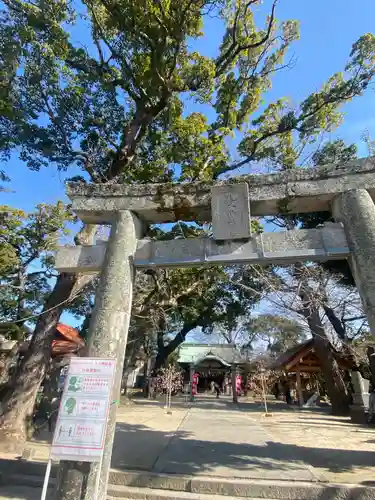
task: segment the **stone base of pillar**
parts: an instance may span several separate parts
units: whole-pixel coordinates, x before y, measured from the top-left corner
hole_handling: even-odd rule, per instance
[[[369,421],[369,417],[368,408],[362,405],[351,405],[350,408],[350,414],[351,422],[357,424],[366,425],[370,425],[374,426],[375,422],[371,423]]]

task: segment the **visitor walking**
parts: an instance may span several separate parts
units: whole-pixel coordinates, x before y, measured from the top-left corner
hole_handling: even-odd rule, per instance
[[[241,396],[242,394],[242,379],[241,375],[237,375],[236,380],[236,392],[238,396]]]
[[[218,399],[221,391],[220,388],[220,386],[216,381],[214,387],[215,388],[216,396],[217,400]]]

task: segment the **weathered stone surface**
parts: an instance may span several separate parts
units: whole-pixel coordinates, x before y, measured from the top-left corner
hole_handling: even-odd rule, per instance
[[[87,474],[89,467],[88,463],[71,462],[63,461],[60,466],[58,477],[58,486],[54,496],[54,500],[76,500],[77,498],[81,498],[82,491],[84,487],[85,475]]]
[[[326,227],[307,230],[299,230],[271,233],[254,236],[247,242],[226,242],[220,245],[208,238],[165,241],[158,242],[146,240],[139,240],[135,257],[135,266],[140,268],[161,267],[188,267],[208,264],[243,263],[266,264],[276,262],[288,264],[303,259],[315,261],[321,261],[329,259],[345,259],[349,253],[344,230],[341,224],[331,224]],[[56,267],[59,271],[89,273],[98,272],[103,263],[105,246],[101,244],[100,249],[96,247],[64,247],[57,252]]]
[[[353,386],[354,392],[352,396],[353,400],[353,404],[368,408],[369,404],[369,380],[363,378],[360,372],[356,371],[350,372],[351,381]]]
[[[97,273],[101,268],[103,264],[107,245],[101,244],[100,245],[84,246],[80,246],[74,247],[70,246],[60,247],[56,253],[55,268],[62,271],[66,269],[69,273],[71,269],[84,269],[85,274],[93,273]]]
[[[350,254],[349,261],[364,308],[368,318],[369,325],[373,335],[375,336],[375,205],[368,191],[364,189],[355,189],[339,195],[335,199],[332,207],[335,218],[343,223],[345,228]]]
[[[175,491],[189,491],[191,482],[191,478],[188,476],[178,475],[172,476],[167,474],[163,474],[147,471],[127,471],[124,474],[124,470],[111,470],[110,475],[110,487],[112,490],[112,485],[119,486],[129,486],[147,488],[157,488]]]
[[[180,239],[180,240],[156,242],[149,242],[149,249],[150,257],[149,261],[152,267],[159,266],[159,264],[166,261],[170,262],[171,266],[177,265],[178,267],[180,262],[185,262],[187,266],[200,265],[205,254],[206,245],[208,240],[204,239]],[[138,262],[137,267],[141,265],[142,261],[138,258],[136,251],[135,261]],[[146,266],[141,267],[148,267],[146,259]]]
[[[237,184],[229,184],[213,186],[211,194],[212,222],[213,238],[216,240],[234,240],[247,239],[251,236],[250,213],[249,193],[248,184],[244,182]]]
[[[352,499],[359,500],[373,500],[374,491],[370,487],[364,486],[319,484],[313,485],[303,483],[292,484],[287,481],[269,482],[256,481],[245,483],[238,481],[236,486],[234,481],[228,482],[224,490],[225,494],[215,494],[217,484],[213,483],[209,493],[199,493],[194,490],[201,479],[193,479],[194,492],[176,491],[165,489],[146,488],[123,486],[111,486],[106,500],[113,500],[117,499],[138,500],[241,500],[245,499],[250,500],[346,500]],[[40,490],[36,488],[28,488],[15,486],[0,488],[0,500],[40,500]],[[204,486],[211,487],[206,481]]]
[[[245,481],[221,480],[198,478],[194,479],[192,483],[192,492],[214,495],[230,495],[243,498],[258,498],[278,500],[348,500],[351,498],[358,500],[370,500],[374,492],[374,488],[348,485],[315,484],[299,481],[293,481],[287,475],[284,481],[270,480]]]
[[[116,423],[117,402],[120,398],[120,390],[131,309],[134,272],[133,257],[141,230],[141,225],[134,215],[127,211],[122,211],[117,214],[112,226],[110,236],[107,245],[99,245],[99,248],[106,248],[102,270],[96,296],[94,311],[90,322],[89,335],[88,356],[99,357],[115,358],[117,362],[112,395],[114,403],[110,407],[103,457],[101,464],[91,464],[83,500],[93,500],[97,474],[100,473],[99,489],[97,499],[105,498]],[[92,263],[90,259],[83,258],[90,270],[92,273]],[[61,469],[69,472],[72,468],[62,462]],[[81,498],[78,494],[69,498]],[[81,251],[85,252],[85,247],[81,247]],[[99,250],[95,247],[94,253]]]
[[[280,213],[281,207],[286,208],[292,213],[301,213],[330,210],[330,204],[336,195],[354,188],[364,188],[369,190],[371,195],[375,198],[375,162],[374,158],[360,160],[343,165],[329,165],[314,169],[303,169],[275,174],[245,176],[216,183],[215,186],[220,186],[247,183],[249,191],[251,214],[255,216],[271,215]],[[79,217],[86,222],[105,223],[111,222],[116,210],[132,210],[146,221],[157,223],[181,220],[196,220],[207,221],[211,220],[211,194],[212,184],[204,183],[134,185],[88,185],[80,183],[68,184],[67,194],[73,200],[73,207]]]
[[[366,486],[319,484],[312,484],[300,482],[280,481],[242,481],[234,479],[225,481],[221,478],[214,478],[210,481],[198,476],[192,479],[192,492],[174,491],[163,489],[128,487],[110,487],[108,500],[118,498],[130,500],[254,500],[361,500],[373,500],[374,489]]]

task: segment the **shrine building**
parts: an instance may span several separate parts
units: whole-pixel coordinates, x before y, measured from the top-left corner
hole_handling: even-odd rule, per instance
[[[184,371],[184,379],[188,382],[192,371],[198,374],[199,378],[198,387],[198,392],[204,392],[209,391],[213,381],[219,384],[222,388],[224,392],[230,392],[231,380],[231,374],[233,371],[240,373],[245,365],[246,360],[234,344],[206,344],[184,343],[180,346],[178,353],[178,363]]]

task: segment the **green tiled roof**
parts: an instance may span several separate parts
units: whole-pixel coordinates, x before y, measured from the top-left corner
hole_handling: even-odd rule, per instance
[[[236,363],[236,364],[245,362],[240,353],[234,344],[203,344],[183,343],[180,347],[178,361],[180,363],[196,363],[203,360],[206,356],[210,357],[213,356],[218,358],[229,364]]]

